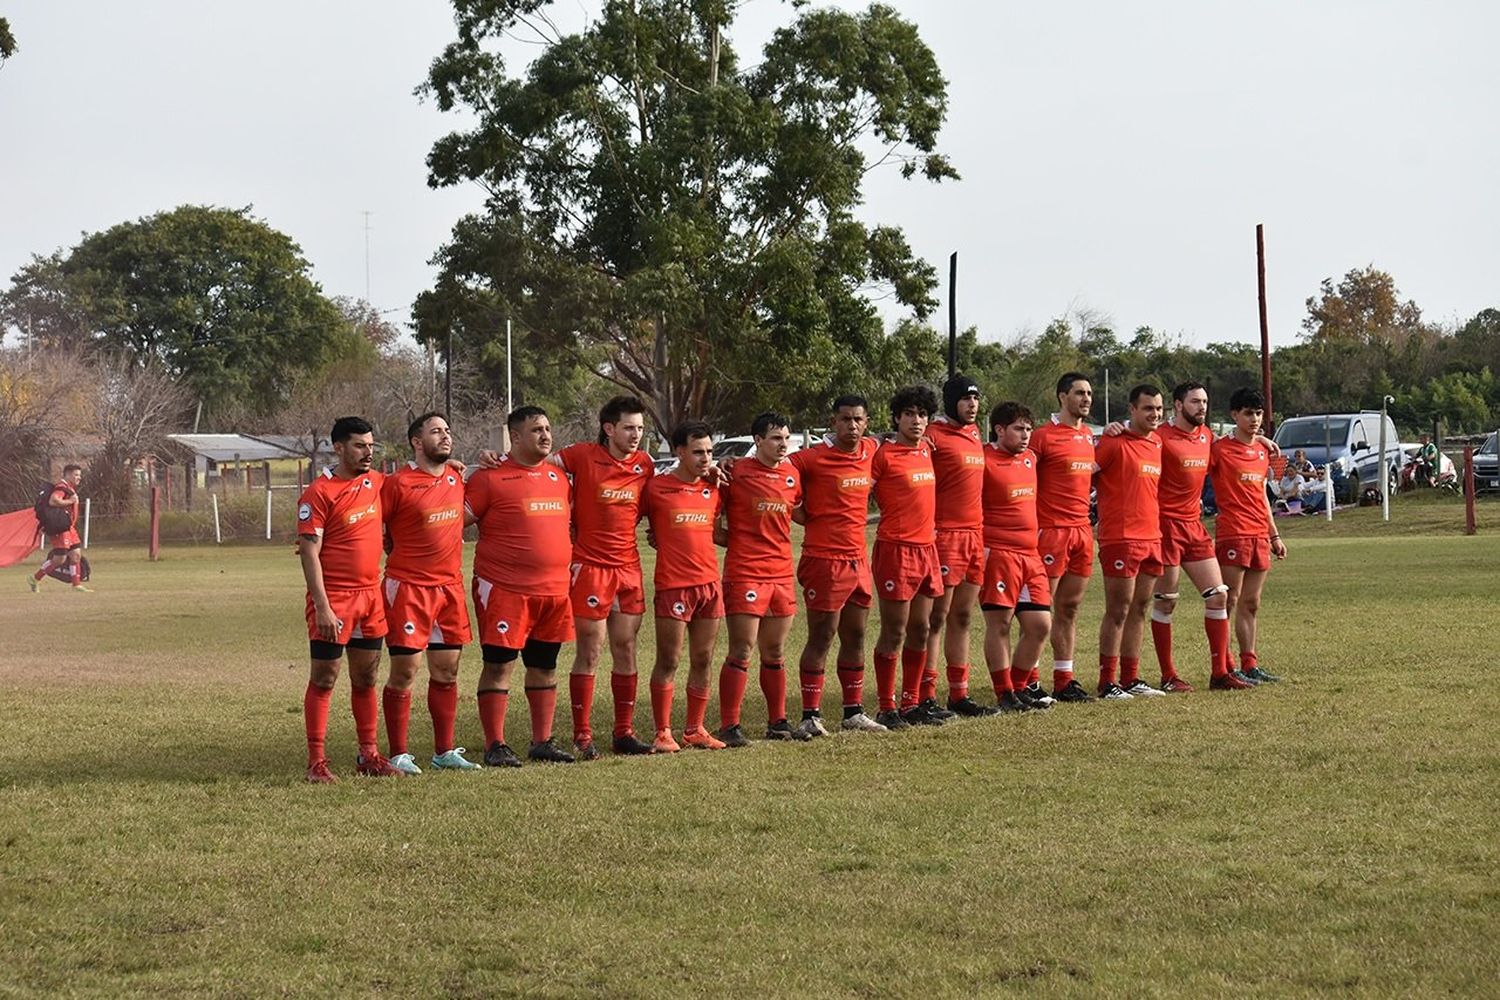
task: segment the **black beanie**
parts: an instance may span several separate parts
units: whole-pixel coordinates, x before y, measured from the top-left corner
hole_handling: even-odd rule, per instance
[[[948,418],[955,421],[958,419],[956,405],[959,400],[969,395],[976,395],[980,392],[977,382],[962,373],[951,376],[943,385],[943,401],[944,411]]]

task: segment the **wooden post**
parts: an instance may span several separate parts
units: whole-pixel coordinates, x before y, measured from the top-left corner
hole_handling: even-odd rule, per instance
[[[1272,379],[1268,327],[1265,268],[1265,255],[1262,224],[1256,224],[1257,267],[1263,392],[1264,398],[1264,427],[1273,429]]]
[[[196,477],[196,456],[192,455],[184,466],[185,478],[185,494],[186,508],[190,513],[193,508],[193,494]]]
[[[1464,451],[1464,479],[1463,486],[1465,498],[1465,534],[1471,536],[1477,533],[1475,506],[1475,488],[1473,458],[1474,450],[1472,445],[1466,445]]]
[[[150,499],[150,533],[148,553],[150,561],[157,561],[159,557],[160,490],[158,486],[152,485]]]

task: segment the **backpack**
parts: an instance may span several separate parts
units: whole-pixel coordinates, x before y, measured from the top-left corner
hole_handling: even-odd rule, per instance
[[[34,506],[35,517],[42,530],[49,535],[56,535],[69,530],[72,524],[70,509],[52,506],[49,501],[56,489],[56,485],[48,485],[41,490]]]

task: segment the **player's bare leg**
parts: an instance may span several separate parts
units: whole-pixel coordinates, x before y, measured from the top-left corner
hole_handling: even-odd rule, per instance
[[[1052,706],[1054,699],[1046,695],[1038,683],[1033,683],[1029,680],[1039,665],[1041,654],[1050,634],[1051,620],[1050,610],[1028,607],[1017,612],[1015,616],[1019,623],[1019,635],[1012,659],[1012,685],[1020,699],[1032,708],[1046,709]]]
[[[901,716],[908,724],[939,725],[954,714],[939,707],[934,698],[924,697],[923,685],[925,681],[928,648],[931,631],[930,624],[934,599],[918,593],[909,602],[900,638],[900,652],[902,668]],[[882,602],[882,639],[886,631],[886,604],[895,602]]]
[[[866,634],[869,610],[848,602],[838,615],[838,649],[836,661],[837,675],[840,682],[843,718],[840,728],[861,731],[880,731],[878,725],[863,712],[863,693]]]
[[[1088,584],[1088,577],[1072,573],[1064,573],[1050,581],[1052,593],[1052,608],[1050,638],[1053,660],[1053,696],[1062,701],[1088,701],[1092,699],[1074,677],[1077,620]]]
[[[808,609],[807,613],[808,627],[807,639],[799,659],[802,723],[796,731],[805,739],[828,734],[822,723],[820,706],[825,683],[826,663],[835,638],[839,634],[840,612],[824,611]]]
[[[996,699],[996,709],[1003,713],[1016,713],[1029,711],[1031,707],[1017,698],[1012,684],[1011,625],[1014,618],[1014,608],[997,607],[985,609],[983,615],[985,624],[984,649],[986,668],[990,675]]]
[[[328,659],[313,658],[310,662],[309,681],[304,698],[304,718],[308,748],[307,781],[314,783],[333,783],[337,780],[329,769],[326,753],[326,737],[327,721],[332,694],[340,673],[342,664],[342,658]]]
[[[1204,600],[1204,627],[1210,651],[1210,680],[1220,676],[1227,670],[1228,654],[1228,636],[1227,589],[1216,559],[1192,561],[1180,567],[1167,566],[1156,588],[1151,613],[1151,631],[1162,676],[1162,689],[1173,692],[1185,692],[1193,689],[1178,676],[1172,652],[1172,630],[1173,614],[1179,602],[1180,578],[1183,571]]]
[[[673,737],[671,729],[671,716],[675,692],[675,676],[688,624],[670,617],[657,617],[655,621],[656,659],[650,678],[650,691],[655,739],[653,745],[656,753],[676,752],[680,748]]]
[[[379,708],[378,684],[381,647],[365,648],[351,644],[345,647],[351,690],[351,702],[354,712],[359,749],[356,772],[366,776],[380,776],[401,775],[378,751],[377,739]]]
[[[1234,566],[1224,566],[1223,571],[1229,590],[1229,606],[1232,613],[1235,636],[1239,651],[1240,663],[1237,670],[1231,670],[1232,675],[1251,683],[1259,683],[1267,679],[1279,679],[1260,670],[1256,650],[1259,612],[1263,589],[1268,572],[1264,570],[1250,570]]]
[[[955,587],[945,588],[944,598],[935,600],[929,618],[930,632],[927,644],[928,664],[935,664],[940,647],[945,662],[948,684],[948,708],[963,716],[986,715],[988,710],[974,702],[968,695],[968,680],[971,655],[971,632],[974,607],[978,597],[979,585],[964,581]]]
[[[727,745],[708,731],[704,721],[711,694],[711,676],[712,660],[720,622],[720,618],[700,617],[688,623],[687,632],[689,663],[687,686],[687,714],[684,731],[684,742],[689,746],[704,749],[722,749]]]
[[[1161,691],[1140,679],[1139,670],[1146,620],[1156,590],[1159,577],[1143,573],[1136,575],[1129,602],[1127,614],[1121,631],[1119,667],[1120,673],[1119,684],[1125,691],[1135,697],[1161,695]]]
[[[382,691],[381,700],[387,738],[387,756],[393,765],[407,774],[421,774],[408,745],[411,692],[421,659],[421,652],[408,647],[392,646],[388,648],[390,665],[386,683]]]
[[[917,706],[921,664],[915,662],[916,676],[908,676],[914,659],[906,656],[907,668],[901,677],[900,698],[898,702],[897,668],[903,657],[902,649],[912,611],[911,601],[900,601],[881,598],[879,602],[879,629],[874,651],[874,664],[877,677],[878,707],[874,721],[887,729],[903,729],[912,724],[903,718],[902,709]],[[861,727],[863,721],[853,724]]]
[[[1101,698],[1116,700],[1128,697],[1119,683],[1118,675],[1124,631],[1130,615],[1132,599],[1136,589],[1136,578],[1105,576],[1103,580],[1105,601],[1105,606],[1100,625],[1099,643],[1100,670],[1098,691]]]
[[[457,687],[462,647],[429,646],[426,655],[429,679],[428,688],[428,704],[434,734],[432,766],[440,769],[463,770],[478,769],[475,765],[464,757],[465,748],[455,747],[455,733],[457,709]]]

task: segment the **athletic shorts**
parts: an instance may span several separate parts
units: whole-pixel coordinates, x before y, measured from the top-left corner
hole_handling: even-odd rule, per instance
[[[1066,573],[1086,578],[1091,576],[1095,545],[1091,527],[1085,526],[1041,528],[1038,537],[1038,551],[1049,576],[1055,579]]]
[[[1271,564],[1271,546],[1268,538],[1261,536],[1238,536],[1218,539],[1215,546],[1217,559],[1221,565],[1231,565],[1254,571],[1269,571]]]
[[[569,595],[574,616],[582,619],[603,620],[613,611],[631,615],[643,615],[645,611],[645,595],[641,566],[605,566],[588,563],[572,563],[571,570],[572,581]]]
[[[686,622],[702,619],[715,619],[724,617],[725,611],[721,588],[718,580],[707,583],[681,588],[658,588],[654,595],[655,616]]]
[[[804,592],[804,602],[808,611],[837,612],[849,604],[862,608],[870,608],[873,598],[874,586],[868,561],[862,556],[856,559],[834,559],[803,554],[797,566],[797,579]]]
[[[1215,544],[1200,521],[1164,517],[1160,520],[1162,555],[1161,560],[1164,566],[1173,567],[1213,559],[1215,555]]]
[[[461,645],[468,643],[472,638],[466,598],[461,583],[438,586],[424,586],[407,583],[387,577],[383,582],[382,590],[389,632],[388,643],[399,647],[423,649],[432,644]]]
[[[522,649],[528,639],[559,643],[571,641],[575,638],[572,607],[568,595],[540,595],[511,591],[475,575],[473,582],[473,596],[479,624],[479,637],[481,644],[498,646],[509,649]]]
[[[918,595],[934,598],[942,597],[944,592],[943,575],[935,543],[923,545],[877,540],[873,547],[872,570],[878,596],[883,600],[905,602]]]
[[[380,639],[387,635],[387,623],[382,596],[378,587],[356,590],[334,590],[326,592],[338,627],[337,636],[330,641],[343,646],[352,638]],[[306,600],[306,616],[310,640],[321,640],[316,625],[316,615],[312,596],[308,594]]]
[[[1020,550],[991,548],[986,550],[985,576],[980,598],[982,607],[1014,608],[1020,605],[1032,605],[1051,608],[1050,585],[1045,566],[1039,554]]]
[[[55,535],[46,536],[50,549],[68,551],[82,547],[81,535],[73,528]]]
[[[729,615],[743,614],[760,618],[771,617],[775,618],[792,616],[796,610],[795,588],[793,583],[788,581],[772,582],[761,581],[725,580],[722,587],[725,610]]]
[[[962,583],[983,584],[985,563],[982,529],[938,530],[935,541],[944,587],[955,587]]]
[[[1099,544],[1099,558],[1105,577],[1132,578],[1142,575],[1160,577],[1164,571],[1162,560],[1162,546],[1159,540],[1146,541],[1119,541]]]

